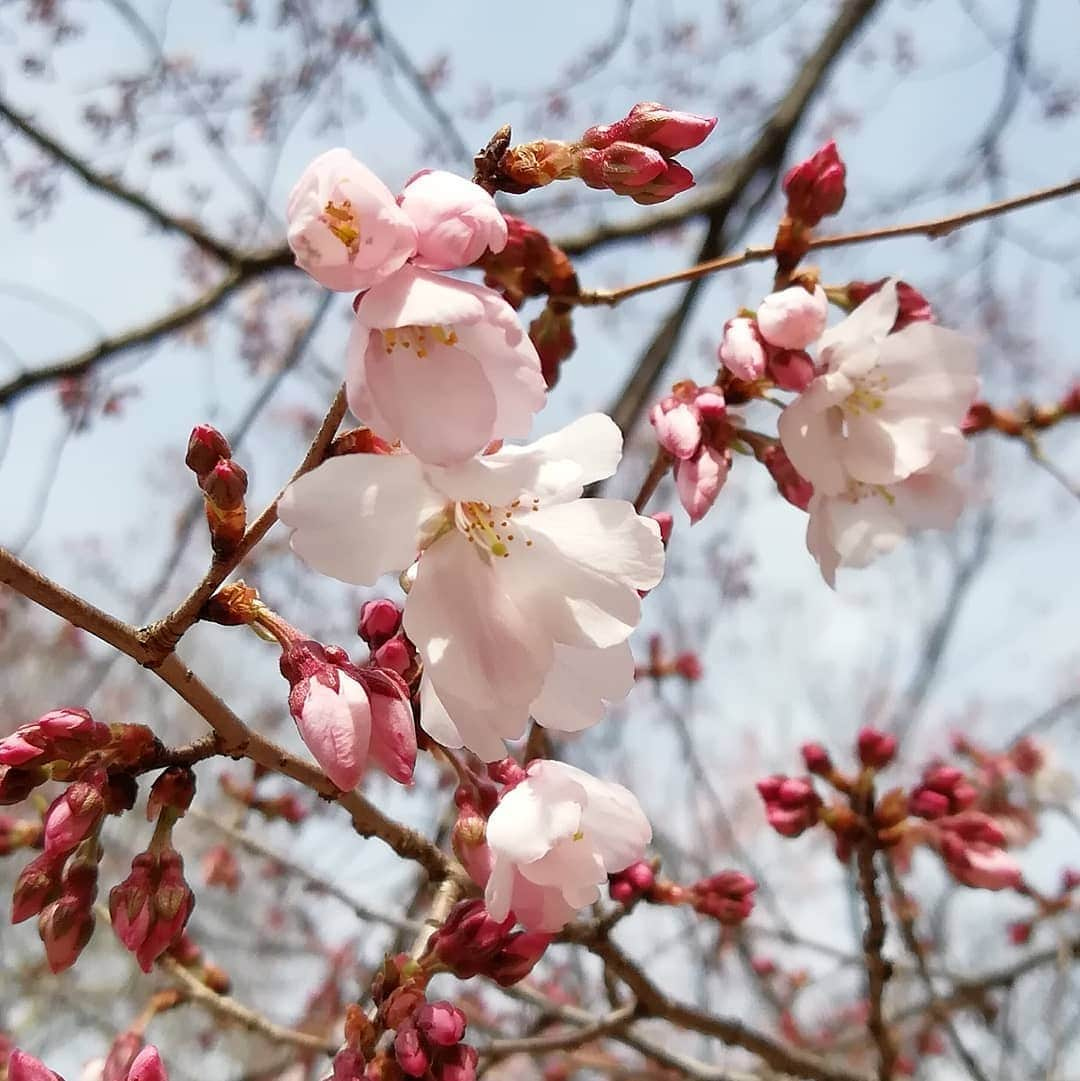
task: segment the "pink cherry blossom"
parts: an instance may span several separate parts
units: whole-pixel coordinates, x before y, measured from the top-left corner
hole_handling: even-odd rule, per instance
[[[529,765],[526,778],[504,794],[487,823],[487,841],[491,854],[491,870],[485,886],[485,899],[492,919],[503,920],[512,912],[528,929],[553,932],[565,925],[580,909],[598,900],[609,876],[640,860],[651,837],[651,828],[635,797],[623,786],[603,781],[562,762],[539,760]]]
[[[534,413],[544,405],[546,393],[538,355],[512,308],[495,291],[409,266],[365,293],[356,308],[356,317],[348,346],[347,391],[351,410],[386,440],[401,440],[420,460],[439,465],[462,463],[495,439],[527,436]]]
[[[393,274],[416,252],[417,230],[408,216],[398,206],[390,190],[346,149],[337,148],[324,152],[310,163],[291,192],[287,208],[287,238],[299,266],[328,289],[350,292],[369,288]]]
[[[957,464],[956,445],[960,427],[977,389],[974,346],[966,337],[927,322],[917,322],[890,334],[898,309],[896,282],[890,281],[820,339],[819,376],[783,413],[779,422],[780,439],[795,468],[825,497],[847,494],[850,481],[863,485],[893,485],[923,470],[943,456]]]
[[[711,421],[722,420],[726,414],[726,405],[722,390],[717,386],[701,387],[688,379],[675,384],[672,394],[664,398],[654,406],[650,413],[650,420],[656,432],[657,442],[676,459],[688,459],[694,457]]]
[[[759,379],[764,375],[766,364],[766,354],[764,344],[755,319],[740,316],[730,320],[725,324],[722,341],[719,350],[719,358],[722,364],[738,378],[747,382],[752,382]]]
[[[828,299],[822,287],[816,285],[812,293],[799,284],[770,294],[763,300],[756,313],[757,325],[762,337],[768,344],[778,348],[793,350],[802,350],[821,337],[826,325],[828,306]]]
[[[421,725],[438,741],[453,748],[464,745],[489,762],[505,757],[504,740],[522,736],[529,716],[559,731],[578,731],[599,721],[608,702],[625,697],[633,684],[634,663],[627,640],[640,618],[640,591],[654,588],[662,575],[664,552],[657,524],[618,499],[580,499],[584,485],[613,474],[621,454],[621,435],[611,419],[595,413],[527,446],[511,446],[453,467],[430,467],[411,455],[349,455],[330,459],[292,484],[278,507],[281,519],[293,530],[292,548],[316,569],[347,582],[371,585],[381,574],[407,569],[421,552],[404,610],[403,626],[423,662]]]
[[[398,203],[417,228],[417,251],[412,261],[414,265],[433,270],[446,270],[470,265],[488,250],[497,254],[506,246],[508,235],[507,223],[490,194],[476,184],[454,174],[439,170],[425,170],[413,177],[399,196]]]
[[[850,482],[847,490],[839,495],[814,494],[808,505],[810,519],[807,530],[807,547],[816,560],[827,583],[834,588],[836,571],[841,566],[864,567],[892,551],[912,532],[926,529],[947,530],[955,524],[963,508],[965,492],[951,476],[926,470],[892,486],[870,485]]]

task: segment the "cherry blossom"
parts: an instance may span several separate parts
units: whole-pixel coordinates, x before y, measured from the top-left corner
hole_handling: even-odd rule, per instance
[[[506,246],[508,235],[507,223],[490,194],[476,184],[449,172],[438,170],[424,170],[414,176],[402,191],[397,202],[416,227],[418,237],[414,265],[433,270],[444,270],[470,265],[487,250],[497,254]]]
[[[490,916],[498,921],[512,913],[529,930],[556,932],[581,909],[598,900],[609,876],[640,860],[651,837],[651,828],[635,796],[623,786],[600,780],[562,762],[542,760],[530,763],[524,779],[504,794],[487,822],[487,843],[491,854],[490,873],[485,885],[485,899]]]
[[[764,344],[755,319],[742,316],[729,320],[725,325],[719,352],[719,361],[738,378],[748,382],[752,382],[763,377],[766,365],[766,353]]]
[[[399,208],[392,194],[382,181],[343,147],[324,152],[310,163],[291,192],[287,207],[287,238],[298,265],[322,285],[335,291],[354,291],[368,288],[396,272],[416,252],[417,230],[408,215]]]
[[[974,345],[964,336],[927,322],[916,322],[890,334],[898,313],[897,284],[891,280],[850,315],[820,338],[819,374],[804,393],[785,410],[778,423],[782,444],[794,466],[822,496],[849,496],[851,482],[863,485],[892,485],[928,468],[941,454],[954,459],[959,427],[977,390]]]
[[[421,552],[404,610],[403,627],[423,661],[421,724],[435,739],[451,747],[466,746],[488,761],[504,757],[503,740],[521,737],[530,713],[542,724],[567,732],[586,728],[601,718],[605,702],[625,697],[632,685],[634,665],[627,640],[640,619],[640,590],[652,589],[662,576],[664,552],[656,522],[637,514],[625,500],[580,499],[584,485],[612,474],[621,456],[621,435],[611,419],[595,413],[527,446],[511,446],[453,467],[429,466],[410,454],[361,454],[332,458],[292,484],[279,505],[280,518],[292,529],[292,549],[317,570],[350,583],[372,584],[381,574],[409,567]]]
[[[913,530],[952,528],[959,516],[965,502],[962,487],[945,471],[924,470],[895,485],[870,485],[851,480],[843,493],[832,495],[815,492],[807,506],[810,516],[806,537],[808,549],[817,562],[827,583],[835,589],[836,571],[840,566],[865,567],[877,558],[890,552]]]
[[[401,440],[413,454],[427,463],[446,465],[463,462],[496,438],[520,438],[528,436],[533,414],[544,405],[546,394],[539,357],[512,308],[493,290],[408,266],[364,294],[356,307],[356,316],[348,347],[347,390],[352,411],[387,440]]]

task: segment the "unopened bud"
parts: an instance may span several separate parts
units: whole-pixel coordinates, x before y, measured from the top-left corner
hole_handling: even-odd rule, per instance
[[[823,217],[836,214],[843,205],[846,195],[845,183],[846,169],[839,156],[835,141],[830,141],[809,158],[791,168],[783,180],[783,188],[788,201],[788,214],[794,219],[810,226],[816,226]]]
[[[358,635],[374,650],[396,634],[401,625],[402,611],[398,605],[387,599],[380,598],[366,602],[361,608],[359,617]]]
[[[153,821],[166,807],[175,812],[177,817],[182,817],[190,806],[194,798],[196,787],[196,778],[193,770],[186,766],[174,766],[166,769],[158,777],[152,786],[147,805],[147,819]]]
[[[184,462],[198,477],[202,486],[203,480],[220,461],[230,459],[232,452],[228,440],[215,427],[208,425],[197,425],[192,429]]]
[[[582,145],[593,148],[604,148],[619,140],[642,144],[670,155],[699,146],[715,127],[717,119],[671,109],[657,102],[642,102],[635,105],[625,118],[609,125],[599,125],[588,129],[581,138]]]
[[[243,506],[248,484],[246,471],[237,463],[230,458],[217,463],[206,477],[202,485],[207,501],[217,510],[223,512],[236,510]]]
[[[897,741],[895,737],[867,725],[859,731],[857,738],[857,750],[860,761],[865,767],[875,769],[883,769],[889,765],[895,756],[897,748]]]

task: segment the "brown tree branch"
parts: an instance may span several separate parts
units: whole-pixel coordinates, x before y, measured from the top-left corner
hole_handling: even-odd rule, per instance
[[[936,239],[946,236],[965,226],[1080,192],[1080,179],[1074,179],[1064,183],[941,217],[865,230],[817,237],[809,240],[810,251],[854,246],[874,241],[914,236]],[[700,263],[686,269],[610,290],[583,291],[576,297],[567,297],[566,302],[589,306],[598,305],[614,306],[624,300],[666,285],[697,280],[716,272],[770,259],[776,254],[772,246],[757,246]]]
[[[4,99],[0,98],[0,115],[39,149],[58,161],[81,178],[91,187],[138,210],[161,228],[183,235],[203,250],[230,266],[240,263],[242,257],[233,247],[209,235],[196,222],[172,215],[146,196],[127,187],[114,177],[93,169],[84,159],[37,126],[28,116],[17,111]]]
[[[137,632],[151,659],[148,663],[152,666],[166,657],[175,647],[184,633],[196,622],[203,607],[213,594],[244,558],[262,539],[277,521],[277,504],[284,492],[284,487],[245,532],[237,547],[226,556],[215,556],[205,576],[172,613]],[[334,437],[347,408],[345,390],[342,386],[327,411],[304,457],[290,479],[289,483],[321,462]]]
[[[156,676],[165,682],[208,723],[222,739],[222,754],[240,755],[297,781],[330,801],[338,802],[350,815],[354,829],[363,837],[379,837],[401,857],[419,863],[436,881],[464,876],[454,861],[419,833],[387,817],[357,791],[342,792],[318,768],[284,750],[249,727],[173,653],[152,668]],[[137,630],[70,593],[0,547],[0,582],[79,628],[87,631],[146,667],[157,661],[157,657],[142,641]]]

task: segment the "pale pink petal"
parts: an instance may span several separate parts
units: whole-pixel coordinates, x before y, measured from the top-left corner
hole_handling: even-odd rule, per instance
[[[657,443],[677,459],[687,459],[692,457],[699,446],[702,438],[702,426],[699,412],[684,403],[678,403],[672,408],[665,411],[660,403],[650,412],[650,420],[656,432]]]
[[[370,755],[385,773],[399,783],[407,784],[412,780],[417,752],[416,731],[407,687],[399,680],[401,684],[401,693],[374,693],[370,694],[371,714]]]
[[[552,643],[504,594],[492,569],[456,530],[435,542],[420,558],[418,574],[405,605],[403,627],[419,651],[446,707],[454,715],[445,693],[455,694],[467,699],[481,691],[493,709],[503,704],[529,702],[538,694],[551,663]]]
[[[485,886],[485,906],[490,917],[500,923],[508,917],[513,897],[514,878],[516,873],[513,861],[507,858],[495,856],[491,863],[491,871]]]
[[[563,732],[577,732],[591,727],[602,719],[608,702],[622,700],[633,687],[635,663],[629,642],[623,642],[604,649],[580,649],[561,644],[556,644],[554,663],[540,694],[530,707],[534,719],[544,727]]]
[[[386,426],[377,433],[389,440],[400,439],[413,454],[423,461],[444,464],[465,460],[482,449],[490,441],[497,413],[495,393],[481,366],[470,352],[433,341],[428,344],[426,357],[417,356],[415,349],[396,348],[388,355],[380,335],[372,334],[365,358],[365,381],[368,392]]]
[[[421,525],[442,507],[444,501],[425,485],[418,461],[407,455],[357,454],[331,458],[291,484],[278,504],[278,516],[293,532],[290,543],[297,555],[319,571],[343,581],[371,585],[383,574],[408,568],[415,556]]]
[[[602,858],[607,872],[612,873],[620,870],[642,857],[645,847],[652,839],[651,827],[636,797],[625,786],[601,780],[583,771],[562,763],[552,763],[560,767],[561,771],[584,788],[587,795],[587,801],[582,819],[582,827]]]
[[[848,481],[838,456],[837,442],[842,438],[842,418],[836,410],[817,410],[808,395],[803,395],[785,408],[778,421],[778,431],[783,448],[798,473],[813,484],[816,490],[823,494],[835,495],[844,490]]]
[[[930,473],[920,473],[909,478],[893,489],[896,513],[913,529],[930,529],[945,530],[953,527],[961,514],[965,501],[964,489],[954,478]]]
[[[802,350],[821,337],[826,325],[828,302],[824,289],[817,285],[811,294],[799,284],[771,294],[761,303],[756,314],[757,325],[761,335],[769,345],[785,349]]]
[[[823,362],[830,363],[829,353],[867,342],[877,343],[884,340],[894,326],[899,308],[896,279],[890,279],[841,322],[825,331],[819,342],[819,351]]]
[[[504,855],[518,864],[541,860],[560,839],[572,837],[578,830],[582,819],[582,804],[586,798],[579,785],[565,784],[555,791],[541,790],[527,779],[503,795],[487,823],[487,843],[497,855]]]
[[[479,288],[442,275],[407,266],[384,282],[366,292],[356,308],[356,320],[363,325],[375,329],[398,328],[414,326],[451,326],[478,322],[486,315]]]
[[[763,376],[766,364],[765,352],[754,320],[742,316],[730,320],[725,327],[718,358],[736,377],[751,383]]]
[[[464,697],[439,688],[437,693],[441,705],[459,735],[460,742],[485,762],[499,761],[507,754],[505,740],[519,740],[525,733],[529,720],[529,707],[528,702],[491,704],[484,693],[474,692]]]

